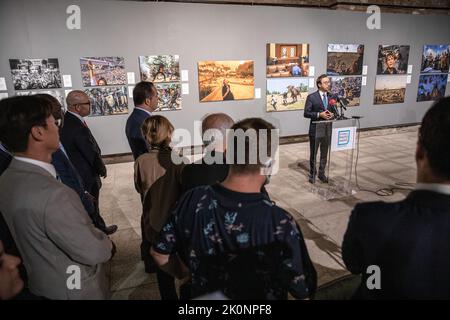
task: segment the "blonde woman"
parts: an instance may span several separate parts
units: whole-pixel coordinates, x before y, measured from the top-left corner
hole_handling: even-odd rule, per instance
[[[168,119],[162,116],[157,115],[149,117],[145,120],[142,126],[142,133],[149,146],[149,151],[139,156],[135,162],[135,186],[137,191],[141,194],[143,201],[143,207],[142,222],[143,234],[150,243],[153,244],[162,227],[166,222],[176,202],[181,195],[181,173],[183,165],[177,165],[172,162],[171,157],[173,151],[170,146],[171,138],[174,128]],[[161,298],[170,300],[177,299],[175,288],[174,278],[165,273],[164,271],[157,269],[156,272]],[[149,250],[147,250],[148,259],[151,259]]]

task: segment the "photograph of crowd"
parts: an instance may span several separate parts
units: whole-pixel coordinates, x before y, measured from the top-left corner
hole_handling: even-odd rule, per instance
[[[346,75],[361,75],[362,71],[364,51],[364,45],[359,44],[328,44],[327,63],[327,74],[331,76]]]
[[[406,75],[402,75],[392,76],[381,75],[376,77],[375,89],[374,100],[374,105],[384,104],[404,103],[406,89],[407,77]]]
[[[16,92],[16,95],[21,96],[25,96],[37,94],[48,94],[56,98],[59,102],[63,108],[64,111],[66,111],[66,105],[65,100],[64,91],[58,90],[41,90],[39,91],[20,91]]]
[[[331,77],[331,92],[342,100],[345,105],[351,107],[360,105],[361,88],[362,82],[362,77]]]
[[[154,55],[152,56],[139,56],[139,65],[140,69],[141,81],[160,82],[180,82],[179,55]]]
[[[123,57],[80,57],[80,63],[83,87],[103,86],[110,85],[122,85],[127,84],[124,59]]]
[[[248,60],[244,60],[242,61],[202,61],[198,63],[199,98],[201,102],[232,100],[254,99],[254,61]]]
[[[417,102],[435,100],[437,100],[445,96],[446,86],[447,86],[448,74],[437,74],[435,75],[421,75],[419,78],[418,93],[417,98]]]
[[[169,111],[180,110],[182,109],[181,102],[181,83],[155,83],[158,93],[158,108],[154,111]]]
[[[406,45],[379,45],[378,54],[377,70],[377,74],[406,74],[407,72],[410,46]]]
[[[284,78],[282,79],[267,79],[266,100],[267,98],[266,108],[267,112],[284,111],[297,110],[304,109],[307,95],[308,95],[308,78]]]
[[[450,55],[450,45],[425,45],[423,48],[422,60],[421,69],[421,73],[446,73],[449,71]]]
[[[309,44],[280,44],[270,43],[266,45],[266,58],[267,62],[266,71],[267,78],[276,77],[305,77],[309,75]]]
[[[119,87],[93,88],[84,90],[87,95],[88,95],[91,102],[91,112],[90,116],[104,116],[122,114],[128,114],[128,104],[127,89],[124,85]]]
[[[47,59],[11,59],[9,60],[13,84],[15,90],[51,89],[54,88],[62,88],[61,74],[60,74],[58,58],[49,58]]]

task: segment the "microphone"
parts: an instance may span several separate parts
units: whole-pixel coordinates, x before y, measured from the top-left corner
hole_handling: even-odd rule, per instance
[[[347,111],[347,108],[342,98],[338,96],[336,96],[336,97],[338,101],[341,105],[343,109]]]

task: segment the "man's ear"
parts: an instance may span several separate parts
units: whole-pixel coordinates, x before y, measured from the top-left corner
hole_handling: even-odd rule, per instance
[[[416,152],[415,157],[417,162],[419,161],[423,161],[426,157],[426,152],[422,145],[418,142],[416,148]]]
[[[43,127],[41,126],[33,126],[31,129],[30,133],[32,137],[35,141],[41,141],[43,140],[43,136],[44,132],[43,131]]]

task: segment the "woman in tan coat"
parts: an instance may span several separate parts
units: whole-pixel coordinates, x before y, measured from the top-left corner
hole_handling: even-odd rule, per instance
[[[164,226],[175,204],[181,195],[181,172],[184,166],[183,164],[175,164],[172,160],[173,152],[170,146],[171,138],[174,128],[168,119],[162,116],[156,115],[146,119],[142,126],[142,133],[149,146],[149,151],[138,157],[135,163],[135,188],[140,193],[143,200],[143,217],[142,222],[145,236],[150,243],[153,244],[163,225]],[[164,271],[157,269],[157,277],[161,298],[170,300],[177,299],[175,288],[174,278],[165,273]],[[146,253],[150,256],[150,252]]]

